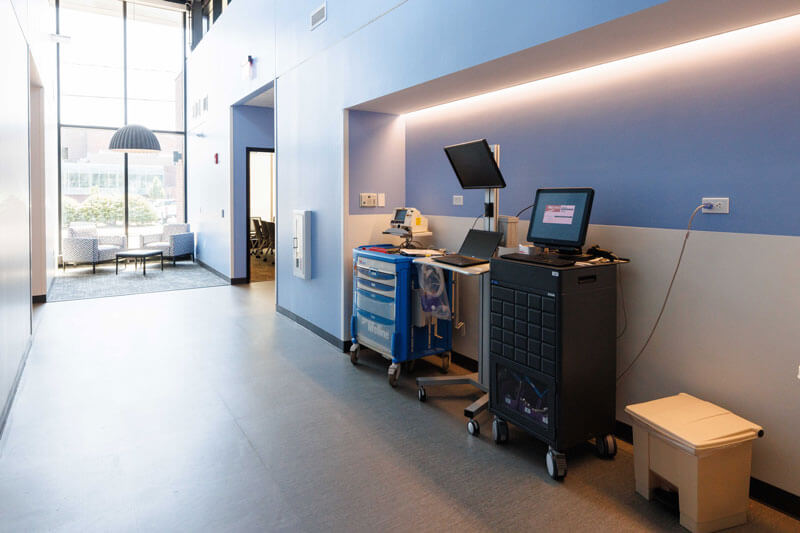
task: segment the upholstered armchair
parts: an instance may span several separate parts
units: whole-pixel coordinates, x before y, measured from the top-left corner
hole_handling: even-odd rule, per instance
[[[68,263],[75,264],[86,264],[91,263],[95,273],[97,263],[114,260],[117,252],[127,248],[127,238],[123,235],[117,235],[99,236],[95,225],[90,223],[73,223],[67,229],[67,236],[63,238],[62,247],[62,263],[65,270]]]
[[[162,251],[165,258],[171,258],[174,265],[177,258],[187,256],[194,260],[194,243],[195,245],[194,233],[190,232],[190,228],[189,224],[168,224],[163,226],[162,233],[158,234],[140,235],[140,247],[144,249],[157,249]]]

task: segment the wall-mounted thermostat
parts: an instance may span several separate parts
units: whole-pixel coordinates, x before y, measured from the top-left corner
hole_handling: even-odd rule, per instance
[[[311,279],[310,234],[311,210],[293,210],[293,233],[292,237],[293,255],[293,276],[304,279]]]

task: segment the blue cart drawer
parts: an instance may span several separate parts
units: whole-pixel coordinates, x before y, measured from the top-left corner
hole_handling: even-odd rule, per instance
[[[363,310],[393,321],[395,318],[395,300],[393,298],[362,289],[357,289],[356,294],[356,304],[358,309]]]
[[[365,340],[376,348],[381,348],[386,354],[391,355],[392,339],[395,327],[394,321],[381,318],[363,311],[359,310],[357,318],[357,332],[359,343]]]
[[[382,296],[394,298],[395,294],[395,287],[388,285],[365,279],[357,278],[357,290],[364,290],[382,295]]]
[[[391,286],[396,286],[396,274],[383,272],[377,270],[361,267],[357,267],[357,278],[372,281]]]
[[[373,259],[359,256],[357,259],[357,267],[390,274],[394,274],[397,270],[395,265],[393,262]],[[393,256],[387,256],[387,258],[391,258]]]

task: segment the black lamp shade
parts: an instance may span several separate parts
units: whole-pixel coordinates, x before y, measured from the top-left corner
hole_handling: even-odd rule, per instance
[[[145,152],[156,152],[161,150],[159,142],[155,134],[146,127],[138,125],[127,125],[117,130],[112,137],[109,146],[110,151],[127,152]]]

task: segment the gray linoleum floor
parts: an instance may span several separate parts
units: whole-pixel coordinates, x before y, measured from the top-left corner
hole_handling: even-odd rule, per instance
[[[544,467],[544,445],[513,429],[508,446],[495,446],[488,436],[469,437],[460,411],[473,396],[467,390],[430,392],[427,404],[418,403],[413,382],[405,377],[397,389],[390,389],[385,377],[386,364],[376,356],[353,368],[345,356],[305,329],[274,312],[273,283],[258,284],[46,304],[37,313],[38,329],[9,424],[0,445],[0,531],[682,531],[674,515],[634,494],[632,449],[623,444],[615,461],[598,460],[588,447],[571,453],[568,476],[563,484],[549,480]],[[799,531],[799,523],[752,501],[749,525],[730,531]],[[417,373],[438,373],[434,365],[420,364]]]

